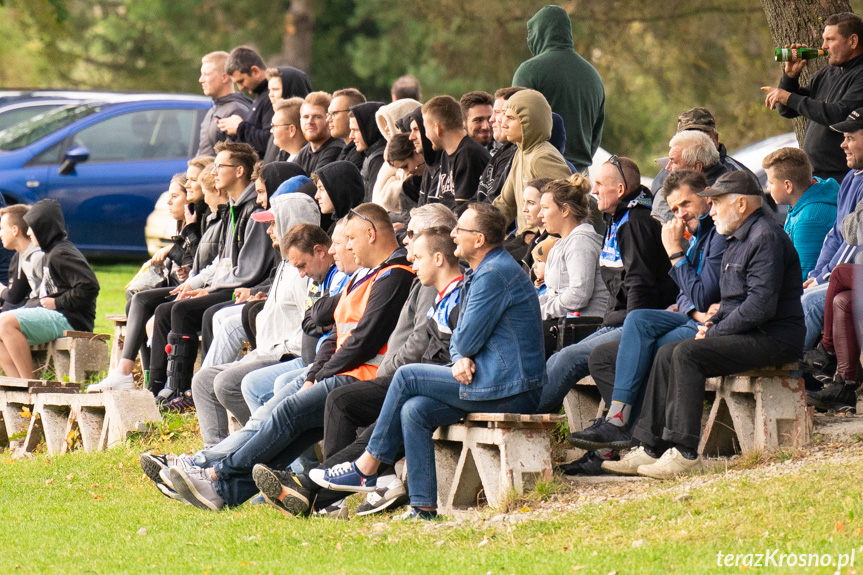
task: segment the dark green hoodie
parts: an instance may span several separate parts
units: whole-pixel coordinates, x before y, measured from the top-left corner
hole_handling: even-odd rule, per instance
[[[602,81],[596,70],[574,50],[570,17],[560,6],[550,5],[542,8],[528,22],[528,46],[534,57],[522,63],[515,72],[512,85],[534,89],[542,93],[546,98],[554,111],[563,117],[567,139],[564,156],[580,171],[591,165],[593,155],[600,144],[602,135],[605,96]]]

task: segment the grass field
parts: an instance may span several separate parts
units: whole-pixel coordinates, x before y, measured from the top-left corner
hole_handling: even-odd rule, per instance
[[[105,453],[76,452],[53,458],[44,454],[13,461],[8,449],[0,450],[0,575],[56,573],[298,574],[454,573],[508,575],[512,574],[737,573],[835,573],[836,567],[807,567],[770,563],[765,567],[750,567],[765,551],[777,563],[784,554],[831,555],[833,560],[855,551],[855,566],[863,562],[863,501],[859,478],[863,473],[863,443],[817,447],[806,454],[785,453],[765,463],[750,458],[738,464],[738,469],[667,482],[640,481],[610,484],[572,483],[559,478],[512,502],[508,516],[486,509],[431,524],[393,521],[393,514],[340,521],[283,517],[267,505],[246,505],[216,513],[203,511],[163,498],[143,475],[137,462],[141,452],[191,452],[201,446],[194,415],[170,416],[157,428]],[[97,331],[110,332],[104,313],[122,313],[125,303],[122,288],[138,267],[125,265],[95,265],[102,287],[98,305]],[[718,566],[719,554],[739,554],[742,566]],[[858,573],[851,566],[841,573]]]

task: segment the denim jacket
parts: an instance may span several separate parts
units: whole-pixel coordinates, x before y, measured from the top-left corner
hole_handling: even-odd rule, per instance
[[[500,247],[490,251],[474,270],[466,271],[458,324],[450,340],[451,361],[455,362],[464,357],[472,358],[476,365],[476,370],[470,385],[460,384],[460,398],[468,400],[490,400],[508,397],[543,386],[546,377],[541,316],[535,288],[519,265],[506,250]]]

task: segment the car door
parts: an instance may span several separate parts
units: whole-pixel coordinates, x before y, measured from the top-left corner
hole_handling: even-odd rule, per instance
[[[65,143],[66,150],[82,146],[89,152],[89,159],[79,163],[66,176],[55,169],[50,173],[47,193],[42,196],[56,199],[62,207],[70,240],[81,249],[93,254],[146,254],[144,231],[145,222],[160,194],[166,190],[172,175],[185,170],[187,160],[193,152],[199,120],[196,109],[168,108],[163,107],[128,111],[91,124],[68,136]]]

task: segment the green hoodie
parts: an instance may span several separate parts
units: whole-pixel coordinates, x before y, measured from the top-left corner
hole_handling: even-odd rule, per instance
[[[580,171],[591,165],[593,156],[600,144],[603,130],[605,96],[602,81],[595,68],[574,50],[570,17],[560,6],[550,5],[540,9],[527,23],[528,33],[527,44],[534,57],[522,63],[514,74],[512,85],[535,89],[546,97],[553,111],[563,116],[567,139],[564,156]]]
[[[523,202],[523,190],[530,181],[537,178],[568,179],[572,174],[558,150],[548,142],[551,134],[552,124],[551,108],[543,95],[535,90],[523,90],[513,95],[506,103],[506,108],[513,111],[518,117],[522,128],[522,140],[518,145],[512,161],[510,171],[499,196],[494,200],[493,205],[499,208],[509,223],[517,218],[518,231],[522,232],[528,228],[522,212]]]

